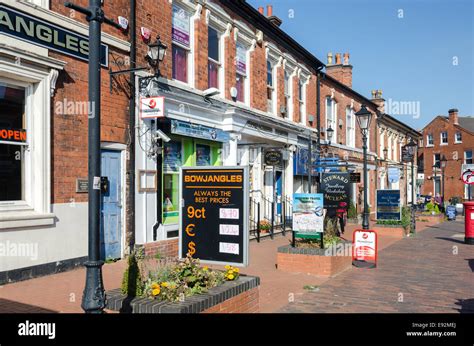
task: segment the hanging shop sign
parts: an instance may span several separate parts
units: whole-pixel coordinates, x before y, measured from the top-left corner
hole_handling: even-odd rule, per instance
[[[342,172],[336,173],[323,173],[321,180],[321,190],[324,195],[324,206],[327,210],[328,215],[332,216],[336,214],[337,211],[343,209],[347,209],[349,205],[351,185],[350,178],[350,173]]]
[[[244,75],[246,74],[246,60],[247,51],[246,47],[242,44],[238,42],[236,44],[236,72]]]
[[[0,128],[0,143],[7,144],[25,144],[27,140],[27,134],[26,130],[22,129],[21,129]]]
[[[179,245],[180,257],[184,257],[189,253],[192,257],[197,258],[204,262],[247,266],[248,262],[248,248],[249,238],[248,223],[249,219],[248,212],[249,208],[248,204],[249,198],[248,167],[187,167],[181,169],[180,184],[181,197],[180,238]]]
[[[376,190],[376,206],[377,220],[401,220],[401,205],[400,190],[390,190]]]
[[[190,17],[188,12],[178,6],[173,5],[172,14],[172,40],[187,47],[190,47]]]
[[[268,150],[264,152],[264,161],[265,165],[272,166],[280,166],[283,162],[283,156],[281,151],[277,150]]]
[[[324,197],[322,193],[308,194],[304,194],[298,193],[293,195],[293,231],[299,234],[310,235],[317,235],[323,232],[324,228]]]
[[[413,155],[411,155],[409,150],[408,147],[404,146],[402,148],[402,152],[401,154],[402,158],[402,162],[412,162],[413,160]]]
[[[350,174],[350,182],[353,183],[360,183],[361,181],[361,173],[353,172],[351,173]]]
[[[38,18],[29,15],[17,10],[12,9],[4,5],[0,5],[0,32],[8,36],[18,39],[83,60],[88,62],[89,54],[89,38],[79,34]],[[108,67],[108,46],[101,43],[100,56],[100,62],[102,66]]]
[[[204,125],[194,124],[177,120],[171,120],[171,133],[174,134],[197,138],[214,141],[224,142],[228,142],[230,138],[230,134],[222,130],[205,126]]]
[[[149,119],[164,118],[164,97],[160,96],[154,97],[140,97],[140,115],[141,119]]]
[[[400,179],[400,169],[397,167],[389,167],[388,170],[388,178],[389,182],[393,183],[397,183]]]
[[[462,180],[464,184],[468,184],[469,185],[474,184],[474,164],[464,164],[462,165],[462,169],[461,180]]]
[[[377,235],[375,231],[371,230],[356,230],[353,234],[353,263],[357,266],[354,262],[363,262],[374,261],[372,268],[376,266],[378,246],[377,241]]]

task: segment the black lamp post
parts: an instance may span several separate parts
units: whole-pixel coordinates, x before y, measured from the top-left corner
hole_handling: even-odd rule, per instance
[[[388,149],[385,147],[383,150],[384,159],[385,163],[386,172],[387,180],[386,178],[387,186],[386,188],[388,189],[389,182],[388,173],[388,162],[387,158],[388,154]]]
[[[442,177],[442,191],[442,200],[443,206],[444,208],[445,194],[445,169],[447,164],[447,160],[445,156],[446,155],[442,155],[440,161]]]
[[[415,162],[417,155],[417,145],[415,141],[414,142],[412,137],[409,143],[408,142],[405,146],[407,150],[409,155],[412,159],[411,168],[412,192],[412,196],[411,217],[411,232],[414,233],[416,232],[416,226],[415,203],[415,184],[416,186],[415,180],[415,176],[414,167],[416,160]]]
[[[331,145],[332,139],[334,134],[334,130],[330,127],[326,130],[328,145]]]
[[[368,202],[368,198],[367,187],[369,183],[368,179],[367,156],[367,135],[370,128],[372,113],[368,111],[365,105],[362,105],[360,110],[355,114],[357,120],[362,134],[363,142],[363,156],[364,162],[363,166],[364,174],[364,203],[363,220],[362,225],[363,229],[369,229],[369,221]]]

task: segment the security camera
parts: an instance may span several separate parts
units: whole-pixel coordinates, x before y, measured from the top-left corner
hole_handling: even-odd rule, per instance
[[[167,142],[171,141],[171,138],[167,136],[164,132],[158,129],[157,131],[156,129],[156,134],[159,138],[165,142]]]
[[[203,93],[206,98],[213,97],[211,96],[219,95],[220,93],[219,89],[212,87],[213,88],[206,89]]]

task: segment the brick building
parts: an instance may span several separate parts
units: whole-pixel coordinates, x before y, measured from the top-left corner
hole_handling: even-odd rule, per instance
[[[419,158],[420,172],[424,180],[421,190],[422,194],[435,196],[437,194],[442,195],[443,185],[444,184],[444,188],[445,202],[454,197],[458,197],[462,199],[467,199],[469,195],[468,187],[462,183],[460,179],[461,175],[461,168],[463,164],[473,164],[474,138],[474,118],[471,116],[459,116],[457,109],[450,109],[447,116],[440,115],[436,117],[427,125],[422,129],[423,139],[420,146]],[[443,181],[443,170],[439,162],[443,156],[448,160],[444,172],[444,183]],[[471,197],[474,196],[472,185],[471,187]]]

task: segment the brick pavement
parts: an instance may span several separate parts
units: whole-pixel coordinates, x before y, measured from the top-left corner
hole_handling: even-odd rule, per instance
[[[81,268],[72,271],[0,286],[0,313],[17,312],[65,312],[69,313],[82,312],[80,305],[85,281],[85,270]],[[276,248],[289,243],[289,232],[286,237],[278,236],[273,240],[266,238],[259,243],[253,240],[250,244],[250,266],[241,270],[244,274],[257,276],[261,277],[260,296],[260,312],[274,312],[286,306],[290,299],[297,299],[305,294],[304,285],[321,286],[328,278],[304,274],[285,273],[276,269]],[[104,265],[104,283],[106,290],[120,287],[123,272],[126,266],[125,260],[114,263]],[[379,240],[379,248],[382,249],[392,245],[400,239],[385,234]],[[352,239],[351,235],[356,226],[351,224],[346,232],[345,239]],[[417,223],[420,230],[425,227],[423,223]],[[348,272],[356,270],[352,268]]]
[[[288,304],[278,312],[295,313],[305,312],[310,313],[367,313],[384,312],[407,313],[450,313],[463,312],[474,313],[474,247],[463,244],[464,230],[464,222],[446,222],[431,227],[411,238],[405,238],[382,250],[379,255],[378,269],[367,269],[353,268],[326,282],[320,286],[318,291],[305,293],[293,303]]]

